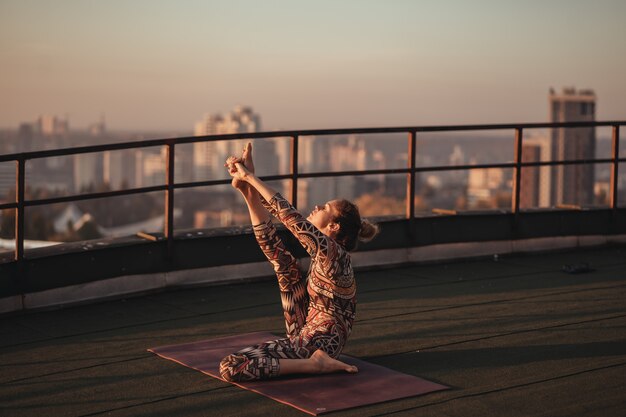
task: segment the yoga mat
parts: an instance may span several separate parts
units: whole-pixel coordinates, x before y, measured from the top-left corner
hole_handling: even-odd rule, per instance
[[[268,380],[233,383],[241,388],[255,392],[310,414],[315,415],[424,394],[450,388],[420,378],[398,372],[345,355],[340,355],[340,360],[358,367],[359,372],[355,374],[339,373],[316,375],[289,376]],[[222,358],[245,347],[280,338],[268,332],[257,332],[189,343],[152,348],[148,350],[163,358],[174,361],[185,366],[199,371],[223,381],[219,375],[219,363]]]

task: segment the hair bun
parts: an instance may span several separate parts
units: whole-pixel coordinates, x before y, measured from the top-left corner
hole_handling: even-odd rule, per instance
[[[361,226],[358,237],[360,241],[367,242],[373,239],[379,232],[379,226],[370,222],[364,219],[361,222]]]

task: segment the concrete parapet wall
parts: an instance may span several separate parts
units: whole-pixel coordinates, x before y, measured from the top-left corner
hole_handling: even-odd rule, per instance
[[[251,262],[246,263],[142,274],[126,275],[40,291],[0,298],[0,313],[43,308],[59,307],[171,288],[189,287],[241,282],[246,280],[273,279],[273,271],[268,262]],[[466,242],[439,244],[417,247],[382,249],[353,253],[353,266],[358,270],[378,268],[382,269],[407,264],[498,256],[517,253],[528,253],[626,243],[626,234],[612,235],[567,236],[478,242]],[[308,259],[301,259],[303,270],[307,267]]]

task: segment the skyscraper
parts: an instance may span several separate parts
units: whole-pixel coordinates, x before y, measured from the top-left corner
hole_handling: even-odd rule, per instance
[[[23,123],[19,125],[18,135],[18,139],[17,152],[28,152],[32,150],[33,145],[34,131],[34,127],[32,123]]]
[[[540,198],[541,194],[540,167],[523,167],[521,174],[520,203],[520,208],[535,208],[541,205],[549,205],[549,203],[540,204],[541,200]],[[522,152],[522,162],[537,162],[541,161],[541,144],[537,142],[533,143],[530,141],[524,141]]]
[[[571,164],[567,165],[532,167],[522,168],[520,198],[521,208],[544,207],[552,207],[565,204],[582,206],[594,204],[594,165]],[[596,134],[594,127],[578,127],[552,129],[547,133],[533,135],[524,139],[523,143],[522,162],[578,160],[595,158]],[[554,123],[594,121],[596,97],[592,90],[582,90],[577,92],[574,88],[564,88],[561,94],[557,94],[552,88],[549,94],[549,121]]]
[[[86,153],[73,155],[74,192],[79,193],[91,188],[94,188],[103,182],[103,175],[104,171],[103,166],[103,153]]]
[[[50,115],[41,115],[38,120],[38,125],[40,133],[45,136],[62,135],[67,135],[69,132],[69,123],[68,119],[61,119],[56,116]]]
[[[136,186],[135,182],[136,178],[135,171],[136,156],[135,155],[136,150],[107,151],[103,153],[103,182],[107,183],[113,190]]]
[[[193,164],[194,178],[197,180],[205,180],[211,178],[216,167],[219,163],[217,159],[216,146],[216,142],[195,142],[193,145]],[[222,122],[222,117],[219,115],[206,114],[204,119],[195,124],[194,135],[198,136],[213,135],[217,133],[217,125]]]
[[[222,165],[229,155],[240,155],[246,140],[231,140],[229,141],[203,142],[196,142],[193,147],[194,175],[196,180],[211,179],[228,176]],[[261,131],[261,117],[253,111],[251,107],[238,106],[225,116],[217,114],[207,116],[195,125],[195,136],[222,134],[247,133]],[[277,173],[277,168],[278,163],[276,155],[274,140],[255,141],[255,158],[259,163],[258,165],[261,169],[260,175],[266,174],[267,167],[276,167],[272,173]]]
[[[594,165],[590,164],[584,165],[574,164],[572,165],[560,165],[552,168],[551,183],[551,193],[552,205],[566,204],[583,205],[593,204],[594,198]],[[581,90],[577,92],[574,88],[564,88],[561,94],[557,94],[551,89],[549,94],[550,116],[550,122],[583,122],[595,120],[595,110],[596,96],[592,90]],[[552,155],[552,160],[568,160],[591,159],[595,157],[596,136],[595,127],[585,127],[583,128],[568,128],[552,129],[550,138]]]

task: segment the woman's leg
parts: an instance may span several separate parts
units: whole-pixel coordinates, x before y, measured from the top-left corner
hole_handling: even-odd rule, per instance
[[[220,364],[220,374],[223,379],[228,381],[237,382],[272,378],[280,375],[280,361],[288,358],[295,359],[306,358],[310,356],[310,352],[304,348],[293,348],[289,339],[285,338],[263,343],[242,349],[235,353],[223,358]]]
[[[306,285],[303,279],[296,260],[291,253],[287,250],[279,237],[273,224],[269,221],[253,226],[254,233],[260,248],[273,266],[275,272],[278,280],[286,327],[287,337],[294,338],[299,334],[305,324],[308,307],[308,295],[306,289]]]
[[[277,275],[286,326],[287,337],[294,337],[300,332],[306,320],[308,305],[308,296],[305,283],[302,279],[296,260],[286,248],[278,236],[275,228],[271,221],[271,216],[258,191],[245,182],[234,179],[232,185],[242,193],[248,208],[255,236],[260,247],[272,265]],[[253,173],[255,169],[252,156],[252,148],[250,142],[245,146],[242,156],[242,160],[247,168]]]
[[[220,363],[220,376],[225,380],[231,382],[239,382],[266,379],[292,374],[317,374],[337,372],[344,372],[355,373],[359,371],[356,367],[332,358],[320,348],[311,353],[310,348],[294,348],[289,339],[279,339],[274,341],[267,342],[241,350],[222,359]]]
[[[278,280],[288,337],[293,337],[299,333],[305,322],[308,308],[308,295],[306,291],[306,286],[302,279],[296,260],[286,248],[278,236],[275,228],[271,221],[270,213],[264,206],[257,191],[245,183],[233,181],[233,186],[241,192],[247,204],[254,233],[260,248],[273,266]]]

